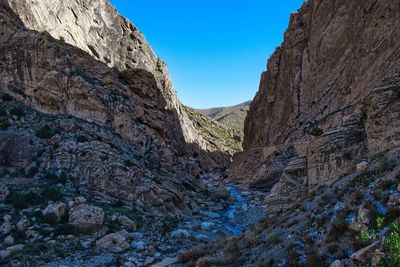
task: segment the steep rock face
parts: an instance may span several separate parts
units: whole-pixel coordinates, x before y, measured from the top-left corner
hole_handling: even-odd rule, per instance
[[[19,176],[21,169],[28,174],[31,167],[35,167],[40,174],[29,174],[33,179],[21,179],[23,183],[43,186],[46,177],[73,180],[76,189],[86,196],[112,201],[119,199],[146,212],[155,213],[174,213],[178,211],[190,212],[192,199],[196,199],[204,189],[202,184],[194,177],[204,168],[210,167],[213,160],[212,155],[204,160],[190,156],[199,150],[198,146],[192,147],[186,143],[176,110],[167,108],[169,102],[161,91],[159,82],[152,73],[141,69],[118,70],[98,61],[82,50],[55,39],[48,34],[26,29],[22,22],[4,0],[0,4],[0,92],[3,98],[0,102],[2,111],[0,123],[0,152],[7,157],[1,161],[0,172],[7,182]],[[18,150],[22,145],[24,149],[17,153],[11,153]],[[184,188],[191,187],[191,193]],[[200,153],[209,154],[200,149]]]
[[[114,7],[106,0],[90,0],[78,1],[74,0],[40,1],[8,0],[9,5],[19,16],[27,28],[48,33],[55,38],[82,49],[98,60],[104,62],[110,67],[115,67],[120,70],[139,69],[147,70],[153,74],[162,95],[165,100],[165,110],[178,118],[179,125],[173,125],[180,128],[185,142],[205,150],[215,151],[212,144],[197,131],[177,97],[169,76],[165,63],[158,58],[148,44],[143,35],[134,25],[118,14]],[[206,157],[204,164],[210,164],[210,167],[216,167],[220,165],[227,165],[228,155],[222,157]]]
[[[306,158],[304,169],[307,173],[296,177],[307,189],[322,184],[330,184],[346,173],[355,169],[356,164],[375,154],[397,146],[396,138],[390,136],[397,131],[397,121],[392,114],[396,114],[397,101],[387,102],[398,85],[393,77],[396,67],[400,66],[400,48],[397,41],[400,36],[399,17],[399,4],[392,1],[345,1],[309,0],[298,12],[291,15],[289,27],[285,34],[283,45],[276,50],[267,63],[267,71],[262,74],[259,91],[253,101],[245,123],[244,152],[236,156],[231,168],[231,175],[244,179],[252,185],[269,188],[278,180],[287,178],[285,169],[293,158]],[[390,89],[380,90],[386,79],[391,81]],[[280,167],[276,168],[276,162],[282,155],[286,155]],[[290,156],[286,152],[288,147],[292,150]],[[385,139],[392,140],[386,144]]]

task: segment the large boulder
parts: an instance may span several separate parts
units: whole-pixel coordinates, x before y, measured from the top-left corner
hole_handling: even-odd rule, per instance
[[[126,216],[124,215],[120,215],[118,218],[118,220],[123,227],[128,231],[135,231],[137,227],[137,226],[136,222],[135,222]]]
[[[105,250],[109,251],[113,253],[119,253],[124,251],[130,247],[130,246],[125,236],[119,233],[113,233],[105,236],[97,241],[96,244],[99,247]]]
[[[62,203],[54,203],[56,204],[51,204],[47,206],[45,210],[42,211],[42,215],[48,220],[57,222],[61,221],[62,217],[66,214],[66,204]]]
[[[99,229],[103,224],[105,216],[104,212],[101,208],[93,206],[86,204],[82,204],[77,206],[70,210],[69,224],[75,227],[79,230],[83,232],[93,232]]]

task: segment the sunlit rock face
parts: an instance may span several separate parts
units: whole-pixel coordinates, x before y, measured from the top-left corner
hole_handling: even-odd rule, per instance
[[[231,175],[242,178],[251,185],[264,187],[268,190],[281,178],[288,182],[285,170],[294,158],[306,158],[303,175],[294,175],[291,184],[300,184],[309,189],[321,184],[330,184],[346,173],[355,170],[357,164],[375,154],[398,146],[396,135],[399,130],[397,105],[400,99],[396,97],[399,86],[400,47],[397,41],[400,35],[398,4],[392,1],[332,1],[310,0],[298,12],[291,15],[290,24],[284,36],[284,41],[269,59],[266,72],[262,73],[259,90],[252,104],[245,123],[244,152],[237,155],[231,167]]]
[[[52,176],[71,179],[79,192],[86,196],[109,201],[121,200],[145,212],[161,214],[191,213],[195,208],[194,199],[200,199],[205,187],[197,177],[202,171],[225,166],[229,163],[229,155],[215,146],[209,149],[207,141],[199,136],[178,100],[172,86],[164,63],[156,57],[140,32],[131,24],[117,14],[107,1],[0,1],[1,32],[0,37],[0,93],[8,99],[0,102],[8,117],[15,109],[16,115],[1,119],[1,131],[7,131],[0,136],[1,151],[14,151],[31,139],[29,145],[24,146],[29,152],[12,156],[10,160],[27,173],[32,165],[39,172],[31,182],[36,184],[44,172]],[[10,176],[17,175],[16,167],[9,166]]]
[[[115,67],[121,71],[133,69],[143,69],[153,74],[159,90],[156,94],[161,94],[165,101],[164,108],[166,114],[170,113],[171,117],[167,122],[174,122],[169,127],[179,129],[184,139],[176,141],[181,148],[183,153],[198,148],[206,151],[213,152],[226,149],[222,147],[216,148],[197,131],[178,99],[174,89],[165,63],[157,57],[141,32],[130,22],[119,14],[108,0],[92,0],[76,1],[72,0],[40,1],[8,0],[9,4],[18,15],[27,28],[41,32],[47,32],[53,37],[83,50],[90,54],[94,58],[105,63],[110,67]],[[226,166],[229,160],[229,156],[215,153],[213,157],[205,156],[204,164],[211,167]],[[188,147],[185,143],[194,145]]]

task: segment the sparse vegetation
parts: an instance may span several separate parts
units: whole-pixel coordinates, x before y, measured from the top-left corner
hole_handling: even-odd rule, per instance
[[[53,137],[55,133],[54,134],[54,130],[49,126],[47,125],[43,126],[43,127],[36,131],[36,136],[42,139],[49,139]]]
[[[391,231],[387,237],[385,239],[383,247],[384,256],[380,264],[381,267],[385,267],[400,266],[400,230],[399,225],[393,224],[391,226]]]
[[[23,109],[19,107],[15,107],[10,110],[10,115],[15,116],[19,118],[24,117],[25,115],[25,113]]]
[[[48,187],[50,188],[45,188],[41,194],[42,198],[46,200],[59,201],[63,198],[63,195],[59,189],[54,187]]]

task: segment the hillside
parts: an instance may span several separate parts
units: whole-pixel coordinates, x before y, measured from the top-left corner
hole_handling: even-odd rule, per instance
[[[220,123],[237,131],[243,139],[244,125],[244,121],[248,111],[250,107],[251,101],[247,101],[238,105],[227,107],[220,107],[208,109],[197,109],[197,111],[207,116]]]

